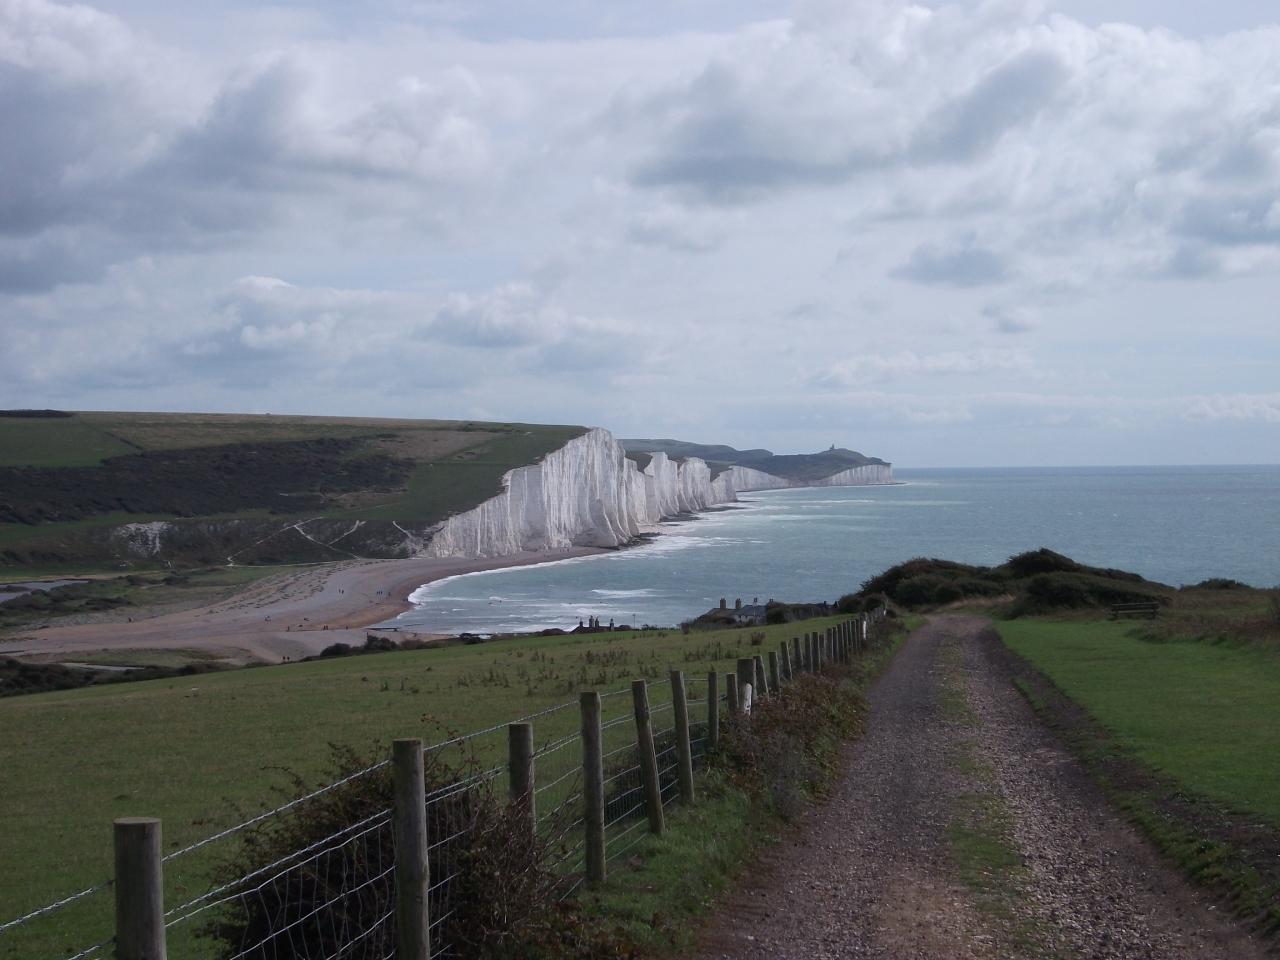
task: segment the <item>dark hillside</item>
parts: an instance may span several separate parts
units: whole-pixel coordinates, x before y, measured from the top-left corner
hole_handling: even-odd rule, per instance
[[[632,459],[638,460],[639,455],[662,452],[675,459],[693,457],[705,460],[712,469],[713,476],[732,466],[741,466],[759,470],[786,479],[802,483],[818,481],[851,468],[872,464],[887,465],[886,461],[843,448],[834,448],[814,454],[776,455],[765,449],[738,450],[729,446],[692,443],[667,439],[626,439],[620,441]]]
[[[1167,605],[1175,591],[1168,586],[1146,580],[1137,574],[1082,564],[1045,548],[1016,555],[997,567],[986,567],[928,558],[917,558],[894,566],[865,582],[857,593],[840,598],[840,609],[854,612],[862,609],[874,598],[885,597],[901,607],[917,610],[972,599],[1000,600],[1012,617],[1062,610],[1105,608],[1117,603],[1154,602]]]
[[[362,453],[363,441],[344,439],[311,440],[153,451],[111,458],[94,467],[0,467],[0,523],[32,524],[78,520],[109,513],[163,514],[186,518],[264,509],[275,514],[321,510],[335,495],[369,489],[390,491],[406,482],[413,463],[381,453]]]

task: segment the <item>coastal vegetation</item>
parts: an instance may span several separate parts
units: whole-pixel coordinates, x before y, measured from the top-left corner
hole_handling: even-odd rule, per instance
[[[963,601],[999,602],[998,609],[1002,616],[1016,617],[1056,611],[1096,609],[1119,603],[1151,601],[1164,605],[1172,601],[1173,589],[1125,571],[1087,566],[1046,548],[1018,554],[995,568],[920,557],[892,567],[865,582],[857,593],[841,598],[840,609],[860,609],[868,598],[883,597],[900,606],[912,609],[930,608]]]

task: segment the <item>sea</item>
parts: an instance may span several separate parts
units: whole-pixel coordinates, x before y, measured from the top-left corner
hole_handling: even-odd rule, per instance
[[[1231,578],[1258,587],[1280,586],[1280,465],[1257,466],[1008,468],[1002,469],[895,469],[895,485],[788,489],[740,495],[741,502],[685,521],[663,524],[653,542],[597,556],[457,576],[426,585],[411,595],[415,607],[393,623],[425,631],[491,633],[574,627],[590,616],[633,626],[679,624],[727,600],[833,601],[891,565],[916,557],[932,557],[993,566],[1022,551],[1045,546],[1087,564],[1124,569],[1170,585],[1192,584],[1211,577]]]

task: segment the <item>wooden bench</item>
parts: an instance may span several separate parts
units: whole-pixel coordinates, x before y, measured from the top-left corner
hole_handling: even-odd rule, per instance
[[[1111,605],[1111,619],[1118,619],[1122,617],[1142,617],[1154,619],[1158,614],[1160,606],[1159,601],[1120,603]]]

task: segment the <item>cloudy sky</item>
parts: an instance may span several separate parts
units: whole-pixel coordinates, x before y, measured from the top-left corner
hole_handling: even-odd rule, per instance
[[[454,417],[598,424],[625,436],[666,436],[795,451],[845,444],[908,466],[1280,462],[1280,29],[1274,0],[1081,0],[972,2],[673,0],[611,5],[585,0],[353,0],[283,3],[104,0],[92,6],[36,0],[0,0],[0,406]]]

